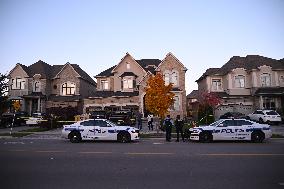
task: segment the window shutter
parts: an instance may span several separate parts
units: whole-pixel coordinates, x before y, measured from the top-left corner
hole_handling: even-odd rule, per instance
[[[123,90],[123,77],[121,80],[121,90]]]

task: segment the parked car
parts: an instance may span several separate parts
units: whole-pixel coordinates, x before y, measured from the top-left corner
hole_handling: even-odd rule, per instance
[[[256,110],[256,111],[248,115],[248,118],[251,120],[261,123],[265,123],[272,124],[272,123],[279,124],[281,121],[281,117],[276,111],[272,110]]]
[[[33,113],[31,118],[30,116],[26,121],[26,125],[31,126],[36,126],[40,124],[44,119],[45,114],[43,113]]]
[[[90,118],[95,119],[102,118],[103,119],[107,119],[108,118],[107,113],[105,110],[97,110],[90,112],[90,115],[91,113]]]
[[[132,112],[130,111],[126,111],[122,110],[120,111],[116,111],[112,112],[109,118],[112,122],[117,123],[119,125],[135,125],[136,121],[136,120],[133,116]]]
[[[68,139],[73,143],[77,143],[81,141],[82,140],[94,140],[92,141],[101,140],[111,140],[118,141],[123,143],[138,140],[139,138],[139,129],[129,126],[120,126],[106,119],[86,119],[88,120],[79,121],[73,124],[69,125],[64,125],[62,131],[62,137]]]
[[[14,120],[14,124],[13,126],[20,126],[25,125],[26,119],[28,118],[28,114],[25,112],[21,111],[19,112],[14,113],[16,114],[12,113],[3,113],[1,117],[1,121],[0,123],[1,127],[11,127],[13,122],[13,118]],[[15,114],[15,118],[14,116]]]
[[[260,124],[249,120],[243,119],[221,119],[213,123],[208,126],[204,126],[191,128],[189,129],[190,133],[190,138],[191,140],[195,140],[203,142],[208,142],[218,140],[250,140],[254,142],[263,142],[264,139],[269,139],[272,135],[269,124]]]
[[[245,118],[245,115],[239,112],[228,112],[226,113],[222,115],[221,115],[219,119],[223,119],[238,118]]]

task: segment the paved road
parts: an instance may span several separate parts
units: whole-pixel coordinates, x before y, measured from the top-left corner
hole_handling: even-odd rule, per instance
[[[1,169],[0,173],[1,183],[1,188],[94,188],[131,188],[139,189],[150,188],[194,188],[215,189],[228,188],[232,189],[243,188],[255,188],[262,189],[267,188],[271,189],[284,188],[284,139],[273,139],[261,144],[257,144],[245,142],[217,142],[208,144],[187,142],[178,143],[174,142],[169,143],[161,139],[146,139],[134,143],[124,144],[113,142],[85,142],[77,144],[72,144],[68,140],[8,139],[0,139],[0,155]]]

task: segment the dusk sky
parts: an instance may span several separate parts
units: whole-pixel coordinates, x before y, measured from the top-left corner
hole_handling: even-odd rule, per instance
[[[80,65],[91,77],[118,63],[127,51],[136,59],[158,58],[163,59],[168,52],[172,52],[188,69],[186,76],[186,84],[187,94],[198,87],[194,80],[199,78],[206,69],[212,67],[220,67],[224,64],[233,56],[260,55],[276,59],[284,58],[284,0],[207,0],[186,1],[176,0],[104,0],[98,1],[76,0],[0,0],[0,55],[1,73],[8,73],[18,62],[28,66],[41,59],[50,65],[70,63]]]

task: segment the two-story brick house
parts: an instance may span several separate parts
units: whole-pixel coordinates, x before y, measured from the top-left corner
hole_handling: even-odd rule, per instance
[[[82,112],[83,104],[83,98],[86,98],[96,90],[96,82],[84,71],[77,65],[68,63],[61,65],[55,65],[51,66],[41,60],[29,66],[26,66],[18,63],[10,72],[8,76],[9,80],[9,90],[8,94],[10,99],[15,100],[19,100],[21,104],[21,110],[29,113],[30,114],[34,112],[46,112],[46,109],[53,107],[77,107],[78,112]]]
[[[234,112],[240,112],[246,114],[246,115],[256,109],[273,109],[282,110],[284,106],[284,63],[283,59],[278,60],[256,55],[249,55],[245,57],[234,56],[224,65],[220,68],[209,68],[197,81],[199,94],[206,92],[213,92],[222,98],[222,104],[215,110],[215,117],[218,117],[224,113],[229,111]]]
[[[150,75],[154,75],[159,72],[164,75],[165,84],[173,83],[173,91],[175,94],[175,102],[170,111],[171,116],[175,116],[179,114],[182,116],[186,116],[186,102],[185,79],[185,73],[187,69],[184,66],[172,53],[168,53],[163,60],[155,59],[147,59],[135,60],[128,52],[117,65],[115,65],[95,76],[97,80],[97,91],[90,97],[84,100],[84,111],[88,112],[94,109],[114,110],[129,109],[135,111],[139,111],[145,115],[147,114],[145,107],[145,89],[147,80]]]

